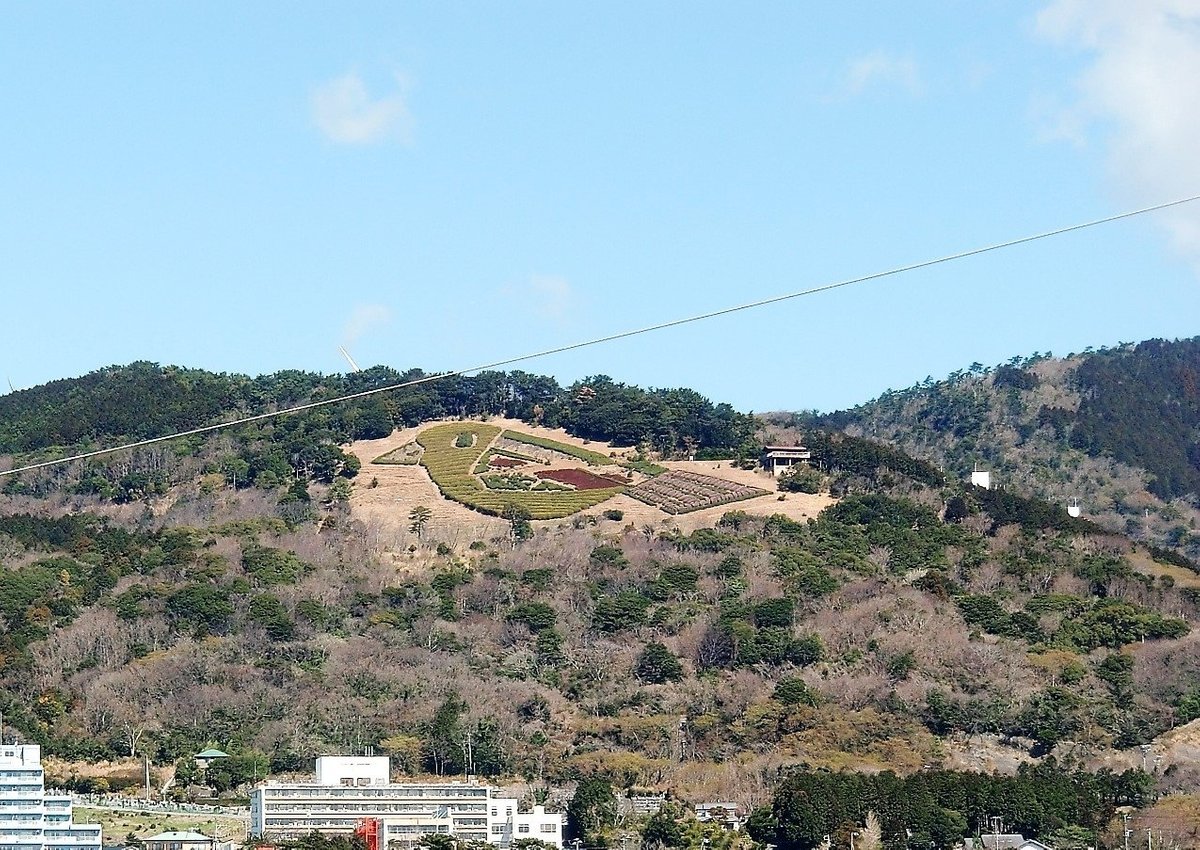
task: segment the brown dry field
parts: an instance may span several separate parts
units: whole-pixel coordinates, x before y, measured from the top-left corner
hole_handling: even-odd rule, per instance
[[[427,506],[431,512],[424,540],[442,542],[461,552],[472,542],[506,538],[508,524],[500,519],[484,515],[441,496],[422,465],[371,464],[374,459],[412,441],[431,422],[396,432],[384,439],[356,441],[348,448],[363,464],[350,502],[351,514],[375,532],[384,550],[392,553],[393,560],[403,560],[409,547],[419,542],[409,530],[409,513],[415,506]],[[835,501],[827,495],[788,494],[781,501],[772,478],[762,472],[736,469],[727,461],[664,461],[667,468],[688,470],[772,491],[765,496],[675,516],[622,494],[590,510],[597,515],[612,508],[625,513],[621,525],[690,531],[713,526],[727,511],[740,510],[759,517],[779,513],[797,521],[812,517]],[[491,418],[485,424],[520,431],[622,458],[630,454],[630,449],[617,449],[572,437],[564,431],[529,425],[518,420]],[[568,519],[535,521],[534,529],[553,528],[572,521]],[[539,470],[583,466],[579,461],[540,466]]]

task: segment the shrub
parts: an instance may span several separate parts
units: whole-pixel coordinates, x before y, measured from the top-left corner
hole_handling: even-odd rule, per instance
[[[771,627],[779,627],[790,628],[793,622],[794,610],[794,603],[788,598],[776,598],[762,601],[754,606],[753,617],[756,626],[760,628]]]
[[[821,661],[824,656],[824,646],[820,637],[815,634],[810,634],[792,641],[789,651],[789,661],[798,666],[807,666]]]
[[[233,607],[222,590],[210,585],[190,584],[183,587],[168,596],[166,603],[167,610],[172,617],[181,624],[193,625],[198,632],[220,632],[225,628],[233,611]]]
[[[594,548],[591,553],[590,558],[593,565],[600,566],[623,568],[628,565],[628,561],[625,557],[623,550],[619,547],[605,544]]]
[[[783,678],[776,684],[772,698],[785,705],[803,705],[816,706],[819,702],[819,695],[799,678]]]
[[[272,640],[281,641],[292,640],[295,636],[295,624],[288,615],[281,601],[272,594],[261,594],[253,599],[250,604],[248,613],[251,621],[261,625]]]
[[[511,622],[517,622],[525,624],[531,632],[538,633],[555,628],[556,622],[556,613],[550,605],[540,602],[524,602],[514,608],[505,618]]]
[[[640,625],[645,622],[650,600],[637,591],[624,591],[601,598],[596,604],[592,620],[593,625],[597,630],[610,633]]]
[[[661,684],[671,681],[679,681],[683,675],[683,669],[681,663],[663,643],[653,642],[646,645],[638,660],[634,670],[635,675],[642,681],[653,684]]]
[[[543,592],[549,589],[553,575],[553,570],[549,568],[539,567],[528,569],[521,574],[520,579],[521,584],[525,585],[539,592]]]
[[[688,593],[696,591],[699,577],[699,571],[689,564],[675,563],[663,567],[658,578],[655,582],[664,593],[664,597],[672,593]]]
[[[270,586],[284,584],[294,584],[307,570],[306,565],[291,552],[250,543],[243,548],[242,565],[249,576],[260,586]]]
[[[777,482],[779,490],[787,492],[798,492],[810,494],[815,494],[820,492],[823,476],[819,471],[805,464],[797,464],[779,476]]]

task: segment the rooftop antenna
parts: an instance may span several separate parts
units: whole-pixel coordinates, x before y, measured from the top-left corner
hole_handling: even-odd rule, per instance
[[[348,362],[353,372],[361,372],[362,370],[343,346],[338,346],[340,352]]]

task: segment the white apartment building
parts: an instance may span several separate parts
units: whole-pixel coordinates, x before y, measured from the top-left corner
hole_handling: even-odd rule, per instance
[[[548,813],[543,806],[538,805],[532,806],[532,811],[523,813],[516,810],[517,801],[513,799],[493,799],[493,809],[503,807],[506,812],[511,810],[512,814],[500,817],[499,822],[493,821],[489,841],[506,848],[513,840],[533,838],[559,848],[563,846],[565,823],[565,813]]]
[[[566,816],[560,813],[548,813],[539,805],[530,813],[519,812],[517,799],[499,797],[497,788],[472,782],[391,783],[389,758],[325,756],[317,759],[314,781],[265,782],[253,790],[250,797],[251,837],[276,840],[305,835],[314,831],[326,834],[349,834],[364,820],[372,819],[380,821],[380,850],[410,846],[426,833],[443,833],[467,840],[485,841],[503,847],[520,838],[537,838],[561,849]]]
[[[102,839],[101,828],[99,824],[77,824],[73,822],[72,801],[67,795],[46,795],[44,773],[40,759],[40,745],[0,745],[0,850],[101,850]]]

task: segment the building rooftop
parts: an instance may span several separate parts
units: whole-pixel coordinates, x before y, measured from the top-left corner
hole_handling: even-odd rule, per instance
[[[151,841],[199,842],[206,841],[213,841],[212,838],[201,833],[190,831],[167,831],[144,840]]]
[[[230,756],[226,753],[218,749],[213,748],[209,748],[195,755],[198,758],[229,758]]]

